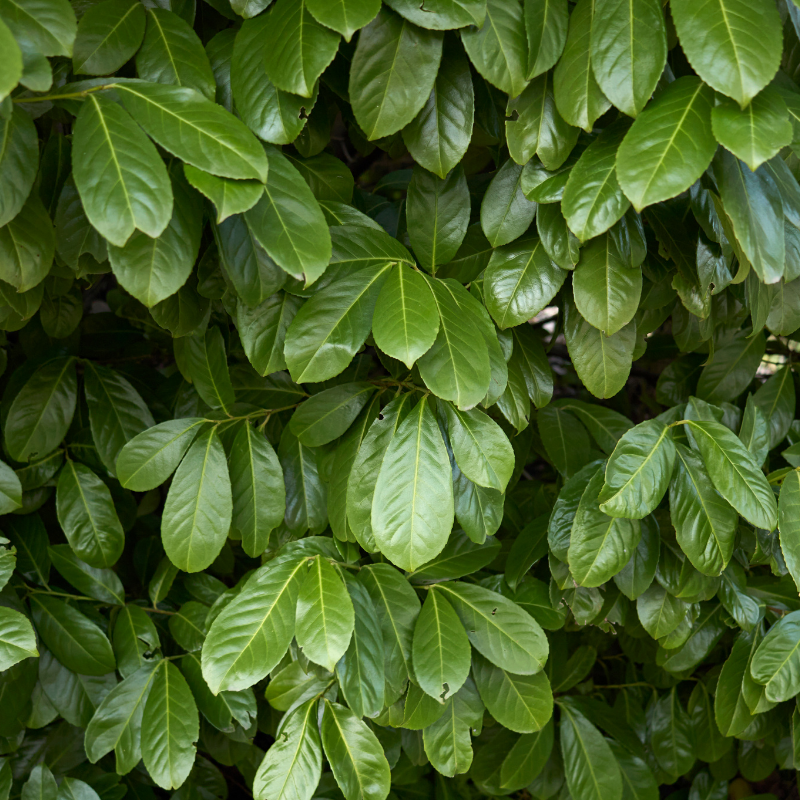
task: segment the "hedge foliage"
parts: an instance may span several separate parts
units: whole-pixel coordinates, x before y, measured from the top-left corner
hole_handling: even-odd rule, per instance
[[[217,0],[0,0],[0,424],[0,800],[94,800],[253,797],[257,800],[514,797],[542,800],[715,800],[789,786],[800,763],[800,437],[794,366],[800,335],[800,3],[785,0]]]

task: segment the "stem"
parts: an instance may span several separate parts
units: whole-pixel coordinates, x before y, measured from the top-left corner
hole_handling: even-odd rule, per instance
[[[36,97],[13,98],[13,103],[29,103],[48,102],[56,100],[84,98],[89,94],[114,87],[117,84],[104,84],[78,92],[47,95]]]

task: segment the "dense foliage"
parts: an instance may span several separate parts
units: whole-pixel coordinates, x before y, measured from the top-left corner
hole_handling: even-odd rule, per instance
[[[0,0],[0,424],[0,800],[103,800],[245,796],[263,800],[515,797],[561,800],[722,800],[768,790],[785,798],[800,761],[800,436],[794,370],[800,317],[800,5],[783,0],[329,0]]]

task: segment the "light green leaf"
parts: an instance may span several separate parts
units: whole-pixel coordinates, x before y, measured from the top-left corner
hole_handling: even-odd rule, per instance
[[[255,775],[253,785],[253,795],[257,798],[280,800],[310,800],[314,794],[320,779],[322,766],[322,756],[317,719],[317,701],[312,699],[300,706],[282,723],[276,741],[268,750]]]
[[[442,34],[417,27],[384,7],[371,23],[361,31],[351,64],[349,82],[349,95],[356,120],[368,139],[372,140],[393,134],[409,123],[423,107],[433,88],[442,54]]]
[[[225,542],[231,524],[232,512],[231,484],[224,449],[216,432],[213,428],[194,441],[177,471],[170,487],[163,511],[161,527],[162,539],[167,556],[174,565],[186,572],[198,572],[207,568],[216,558]]]
[[[715,0],[698,8],[690,0],[675,0],[671,5],[672,16],[681,46],[694,70],[713,88],[733,98],[744,108],[773,77],[779,66],[782,47],[781,21],[776,7],[768,0]]]
[[[157,7],[148,9],[146,34],[136,58],[138,78],[146,81],[192,88],[214,101],[216,87],[211,65],[199,38],[187,22],[172,11]]]
[[[372,527],[375,541],[382,553],[393,563],[403,569],[412,570],[431,559],[443,549],[451,530],[454,518],[453,492],[448,455],[428,398],[424,396],[399,426],[387,449],[376,484],[372,507]]]
[[[122,247],[137,228],[152,238],[160,236],[170,222],[173,203],[172,189],[167,171],[154,145],[121,107],[100,95],[92,93],[82,104],[74,128],[73,173],[85,214],[91,223],[110,243]]]
[[[568,555],[569,570],[578,585],[589,587],[600,586],[621,570],[630,559],[639,541],[641,530],[639,520],[611,517],[602,512],[598,501],[603,483],[603,473],[601,468],[589,482],[581,497],[572,527]]]
[[[685,76],[668,85],[636,120],[619,147],[617,161],[617,177],[623,190],[637,211],[654,203],[676,196],[690,187],[708,167],[718,146],[711,129],[711,112],[714,92],[696,77]]]
[[[777,505],[774,494],[763,473],[739,439],[726,427],[719,422],[702,420],[689,420],[687,425],[692,435],[696,449],[700,452],[709,475],[717,490],[742,516],[757,527],[772,531],[777,526]]]
[[[497,248],[492,255],[485,273],[484,288],[484,297],[487,309],[501,329],[516,326],[532,318],[549,305],[563,284],[568,274],[551,261],[539,238],[530,236]]]
[[[15,217],[0,229],[0,280],[12,286],[20,293],[25,293],[41,284],[51,268],[55,249],[55,238],[52,222],[37,193],[33,192]],[[6,305],[15,306],[14,299],[4,297]],[[34,314],[32,309],[25,314],[25,318]]]
[[[332,30],[321,25],[307,7],[306,0],[277,0],[270,11],[270,24],[266,29],[264,44],[264,61],[268,79],[280,90],[310,98],[314,93],[317,80],[333,59],[339,47],[339,36]]]
[[[655,510],[666,492],[672,477],[676,456],[676,451],[670,429],[658,419],[643,422],[623,434],[609,460],[605,472],[605,483],[599,496],[600,510],[612,516],[640,520]]]
[[[527,72],[526,77],[530,80],[548,71],[556,64],[562,53],[566,42],[569,17],[568,3],[563,0],[525,0],[524,6],[525,29],[527,34],[528,52]]]
[[[436,591],[442,591],[455,609],[467,631],[468,636],[473,646],[494,665],[518,675],[533,675],[541,670],[547,658],[549,648],[546,636],[536,621],[516,604],[501,595],[479,586],[456,581],[440,584]]]
[[[501,0],[488,0],[486,6],[486,15],[480,27],[476,26],[462,31],[462,41],[471,61],[477,70],[486,80],[512,97],[519,95],[525,87],[528,55],[522,7],[520,3],[508,3]]]
[[[17,39],[29,39],[34,47],[45,56],[62,56],[71,57],[77,29],[75,13],[67,0],[1,0],[0,10],[3,20]]]
[[[431,92],[417,116],[402,129],[403,141],[416,162],[421,166],[443,179],[462,160],[471,140],[474,115],[474,94],[468,60],[459,46],[452,39],[445,39],[442,61]]]
[[[719,575],[725,568],[732,556],[738,524],[738,514],[730,504],[719,495],[710,479],[702,460],[693,452],[678,442],[676,472],[670,487],[670,512],[678,543],[696,569],[707,575]]]
[[[515,675],[495,666],[479,655],[474,655],[473,672],[479,693],[488,710],[501,725],[518,733],[531,733],[541,730],[552,716],[553,709],[552,693],[548,679],[543,671],[532,676]]]
[[[30,622],[23,614],[10,608],[0,606],[0,671],[5,671],[17,663],[29,657],[38,657],[39,653],[36,646],[36,638]]]
[[[73,49],[73,70],[75,74],[104,75],[115,72],[127,62],[139,48],[145,31],[145,10],[142,4],[133,0],[105,0],[87,8],[80,20]]]
[[[177,788],[184,783],[194,764],[196,752],[195,743],[199,736],[199,718],[194,698],[183,676],[173,663],[165,660],[158,665],[144,709],[142,720],[142,739],[141,743],[143,760],[149,774],[156,784],[165,789]]]
[[[579,0],[570,15],[567,37],[563,53],[554,71],[554,90],[556,107],[564,120],[571,125],[591,131],[595,122],[611,105],[598,84],[590,64],[593,20],[595,13],[594,0]]]
[[[223,690],[236,690],[248,688],[266,676],[281,661],[295,633],[295,608],[299,591],[305,572],[306,559],[288,556],[268,562],[253,573],[242,590],[221,612],[212,623],[202,649],[202,666],[203,676],[212,692],[216,694]]]
[[[185,177],[192,186],[212,201],[217,210],[217,220],[218,224],[234,214],[241,214],[252,208],[259,200],[263,193],[263,187],[261,183],[255,180],[244,180],[236,181],[226,178],[221,178],[187,164],[183,166]]]
[[[415,625],[413,643],[413,662],[416,681],[426,694],[441,703],[454,695],[461,687],[469,675],[471,659],[470,642],[458,616],[444,595],[434,589],[429,592]]]
[[[160,145],[186,163],[215,175],[238,179],[257,179],[266,182],[268,167],[267,158],[261,146],[245,125],[220,106],[211,102],[191,88],[169,86],[142,81],[117,84],[115,88],[125,106],[150,136]]]
[[[613,104],[628,116],[636,117],[648,102],[664,69],[667,53],[667,34],[663,11],[659,0],[598,0],[592,25],[591,52],[592,71],[601,89]]]
[[[324,700],[324,707],[320,729],[323,747],[335,779],[346,800],[385,800],[390,790],[390,769],[382,748],[374,733],[346,707]]]

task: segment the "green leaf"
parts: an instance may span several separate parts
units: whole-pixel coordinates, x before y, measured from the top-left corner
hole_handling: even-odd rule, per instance
[[[448,456],[439,428],[427,397],[423,397],[417,405],[399,425],[386,451],[376,485],[372,505],[372,529],[376,544],[387,558],[402,569],[413,570],[438,554],[445,545],[454,521],[453,491]]]
[[[21,613],[13,609],[5,607],[0,607],[0,666],[3,672],[17,663],[29,657],[38,657],[35,634],[29,620]]]
[[[168,86],[143,81],[118,84],[114,87],[125,106],[150,136],[160,145],[186,163],[218,176],[239,179],[256,179],[266,182],[268,167],[267,158],[258,142],[246,126],[221,107],[211,102],[191,88]]]
[[[617,159],[617,177],[623,190],[637,211],[645,207],[677,195],[689,188],[709,166],[717,147],[712,131],[711,116],[714,92],[696,77],[685,76],[668,85],[648,107],[636,119],[619,147]]]
[[[269,748],[255,775],[253,786],[253,795],[259,797],[288,798],[312,798],[321,777],[322,755],[317,719],[317,701],[312,699],[295,709],[282,725],[275,743]]]
[[[285,427],[279,444],[278,455],[283,470],[286,493],[286,503],[285,522],[290,531],[303,533],[309,529],[314,533],[320,533],[328,524],[326,499],[327,487],[322,481],[315,451],[305,446]]]
[[[582,154],[570,172],[564,189],[562,212],[570,229],[582,243],[605,232],[620,219],[631,204],[618,183],[616,171],[618,150],[628,129],[628,123],[623,120],[606,129]]]
[[[173,202],[172,189],[166,169],[155,147],[120,106],[97,94],[91,94],[82,104],[74,128],[74,177],[87,219],[112,244],[122,247],[137,228],[152,238],[160,236],[170,222]]]
[[[200,40],[188,23],[172,11],[157,7],[148,9],[146,33],[142,45],[137,54],[136,63],[138,78],[149,82],[193,88],[209,99],[214,100],[216,87],[211,65]]]
[[[356,31],[370,23],[380,11],[380,0],[337,0],[331,4],[325,0],[306,0],[308,9],[317,21],[323,25],[339,33],[349,42]]]
[[[244,423],[235,437],[229,456],[229,464],[233,506],[232,517],[232,527],[241,534],[243,548],[248,555],[257,557],[267,549],[270,532],[282,522],[285,511],[285,491],[282,469],[273,448],[264,436],[256,432],[249,424]]]
[[[389,263],[361,266],[337,277],[322,293],[316,294],[302,306],[287,330],[284,352],[290,373],[297,383],[324,381],[341,373],[369,335],[373,313],[381,287],[389,270]],[[340,226],[345,233],[349,232],[349,226]]]
[[[412,396],[407,394],[397,397],[384,407],[378,420],[374,421],[360,444],[358,452],[352,466],[347,486],[347,496],[346,501],[348,526],[361,546],[371,552],[378,550],[373,536],[371,516],[375,488],[387,450],[400,424],[410,411]]]
[[[589,438],[583,425],[571,414],[556,406],[547,406],[536,416],[540,436],[547,456],[559,472],[568,479],[582,469],[589,458]]]
[[[554,556],[560,560],[566,561],[571,531],[577,509],[581,498],[586,487],[602,465],[602,461],[593,461],[581,467],[565,481],[552,509],[548,524],[548,545]],[[558,414],[555,418],[560,423],[564,420],[570,420],[569,415]],[[549,428],[546,424],[544,429]]]
[[[443,400],[449,400],[462,409],[472,408],[485,397],[491,383],[491,370],[488,351],[475,344],[475,326],[484,327],[480,304],[454,279],[438,280],[427,279],[439,312],[440,322],[439,331],[433,345],[418,362],[420,373],[427,387]]]
[[[178,468],[169,490],[163,512],[161,527],[162,539],[167,556],[174,565],[186,572],[198,572],[208,567],[216,558],[225,542],[232,519],[232,500],[231,485],[224,449],[214,428],[195,439]]]
[[[374,733],[346,707],[324,700],[324,707],[320,729],[323,748],[336,781],[346,800],[385,800],[390,790],[390,769],[382,748]]]
[[[364,382],[342,384],[322,391],[314,395],[301,405],[293,414],[288,427],[302,444],[308,447],[315,447],[329,443],[344,434],[364,407],[376,388],[373,384]]]
[[[68,544],[59,544],[48,547],[48,551],[52,564],[61,575],[65,579],[81,593],[100,601],[114,605],[124,605],[125,592],[122,583],[116,573],[112,570],[93,567],[75,556]]]
[[[142,720],[142,754],[145,767],[156,784],[165,789],[177,788],[183,784],[192,769],[196,756],[195,743],[199,736],[199,719],[196,705],[190,689],[177,667],[171,662],[163,660],[157,669],[144,709]]]
[[[19,477],[6,463],[0,461],[0,513],[5,514],[11,513],[16,509],[22,507],[22,488]]]
[[[669,693],[662,696],[653,706],[650,725],[650,740],[656,763],[670,776],[676,779],[690,770],[695,761],[695,742],[690,718],[682,706],[674,687]]]
[[[716,723],[723,736],[735,736],[743,732],[753,720],[743,695],[743,677],[750,667],[750,663],[757,645],[755,632],[741,631],[735,640],[729,656],[723,665],[717,684],[714,707]]]
[[[366,588],[360,583],[349,581],[347,587],[355,611],[355,621],[352,638],[346,652],[336,665],[336,674],[344,697],[348,705],[358,717],[376,717],[384,707],[385,695],[385,656],[382,631],[375,606]]]
[[[640,269],[631,267],[623,261],[611,236],[607,234],[591,241],[584,249],[579,263],[573,273],[573,293],[575,304],[582,317],[594,327],[610,336],[620,331],[634,318],[639,305],[642,288],[642,274]]]
[[[567,785],[573,797],[587,798],[587,800],[621,800],[623,791],[623,783],[620,769],[607,742],[596,728],[568,702],[560,702],[561,717],[559,727],[561,749],[564,761],[564,769]]]
[[[484,709],[483,704],[472,680],[468,680],[455,696],[446,701],[444,714],[423,730],[423,743],[425,752],[434,767],[440,774],[451,777],[468,772],[473,759],[470,729],[479,727],[482,722]]]
[[[266,29],[264,44],[265,67],[269,80],[280,90],[310,98],[314,92],[316,81],[335,57],[339,44],[339,36],[332,30],[321,25],[310,12],[304,0],[277,0],[270,11],[270,24]]]
[[[800,509],[800,473],[796,469],[786,474],[782,483],[778,504],[778,524],[780,535],[780,547],[787,567],[796,585],[800,586],[800,517],[798,513]]]
[[[21,796],[25,800],[56,800],[57,794],[57,784],[49,768],[44,764],[40,764],[33,767],[31,771],[28,779],[23,786]]]
[[[203,676],[212,692],[216,694],[223,690],[233,691],[250,687],[271,672],[282,659],[295,633],[295,607],[305,570],[306,560],[288,556],[268,562],[253,573],[241,591],[221,612],[212,623],[202,649],[202,666]]]
[[[773,77],[779,66],[782,41],[781,21],[775,6],[767,0],[761,0],[751,3],[746,0],[715,0],[699,9],[687,0],[676,0],[671,6],[672,16],[681,46],[693,68],[708,85],[736,100],[743,109]]]
[[[276,150],[270,149],[269,156],[271,166],[264,193],[258,203],[244,215],[256,238],[278,265],[294,277],[305,276],[306,287],[314,282],[325,270],[331,257],[330,235],[319,205],[308,186],[291,163]]]
[[[154,418],[139,394],[127,380],[113,370],[93,362],[85,362],[84,382],[93,440],[103,463],[113,476],[115,472],[115,463],[122,448],[132,439],[145,430],[155,425]]]
[[[124,533],[116,512],[109,489],[92,470],[82,464],[68,460],[59,474],[56,496],[58,519],[72,549],[78,557],[95,567],[110,567],[120,558],[124,545]]]
[[[758,683],[764,685],[767,699],[773,702],[781,702],[793,698],[800,690],[800,611],[793,611],[780,619],[771,627],[763,641],[759,644],[750,664],[750,671],[754,680]]]
[[[21,211],[29,195],[35,179],[39,159],[37,131],[31,118],[20,108],[16,108],[4,119],[0,120],[0,199],[0,226],[5,226]]]
[[[88,8],[80,19],[73,50],[73,70],[75,74],[104,75],[114,72],[124,65],[140,47],[145,31],[145,10],[141,3],[131,0],[106,0]]]
[[[9,28],[5,23],[0,22],[0,45],[6,54],[0,79],[0,97],[3,101],[16,87],[23,75],[23,58],[21,50]]]
[[[470,208],[469,191],[463,169],[457,167],[443,180],[422,168],[415,168],[407,191],[406,210],[410,241],[418,260],[423,267],[434,272],[437,265],[449,262],[456,254],[465,236],[469,222]]]
[[[443,30],[459,28],[474,25],[480,26],[483,22],[486,12],[486,0],[439,0],[431,7],[422,8],[413,0],[389,0],[388,5],[408,20],[421,27],[436,30]]]
[[[485,414],[477,409],[461,411],[449,404],[444,404],[448,422],[448,435],[457,464],[464,475],[476,484],[503,492],[510,479],[514,466],[514,457],[511,445],[501,428]]]
[[[484,290],[486,307],[499,327],[503,329],[519,325],[535,316],[549,305],[563,284],[568,273],[553,263],[543,247],[541,240],[535,237],[526,237],[494,250],[485,273]]]
[[[159,634],[154,624],[143,609],[139,606],[129,604],[121,608],[114,622],[112,634],[112,644],[117,662],[117,668],[123,678],[127,678],[147,664],[152,663],[160,646]]]
[[[437,306],[427,282],[418,272],[401,263],[389,272],[376,302],[372,326],[372,332],[377,346],[388,355],[405,363],[409,368],[430,349],[434,342],[439,328],[439,315]]]
[[[652,638],[661,639],[671,634],[686,617],[687,609],[685,603],[667,592],[658,582],[653,582],[637,599],[636,606],[639,619],[643,627]]]
[[[442,54],[442,34],[417,27],[388,9],[382,9],[375,19],[361,31],[351,64],[349,82],[349,95],[356,120],[368,139],[372,140],[393,134],[410,123],[423,107],[433,88]]]
[[[513,791],[518,787],[523,788],[529,785],[541,774],[551,755],[554,737],[554,726],[551,720],[542,730],[532,734],[525,734],[519,737],[502,762],[500,773],[501,788]]]
[[[153,684],[153,680],[160,668],[160,662],[154,661],[143,666],[127,677],[106,695],[86,729],[84,744],[89,760],[94,763],[114,749],[116,756],[116,772],[121,775],[128,774],[141,760],[141,733],[144,708]]]
[[[643,422],[623,434],[609,460],[605,472],[605,483],[599,495],[600,508],[606,514],[640,520],[655,510],[666,492],[671,480],[676,458],[676,450],[670,430],[661,420],[655,419]]]
[[[735,400],[750,384],[763,359],[765,347],[765,337],[761,334],[747,336],[744,331],[740,331],[715,350],[713,356],[702,370],[697,385],[697,395],[702,399],[713,404]]]
[[[17,40],[29,39],[32,45],[45,56],[62,56],[71,57],[77,29],[75,13],[67,0],[1,0],[0,5],[0,15]]]
[[[416,583],[434,583],[471,574],[490,564],[497,556],[500,544],[496,539],[490,537],[480,544],[473,542],[463,531],[454,531],[446,546],[436,557],[419,568],[409,575],[409,579]]]
[[[473,671],[479,693],[488,710],[501,725],[518,733],[531,733],[541,730],[552,717],[553,709],[553,702],[550,684],[544,671],[532,676],[515,675],[495,666],[479,655],[474,655]]]
[[[43,594],[31,595],[31,608],[36,630],[47,647],[65,668],[84,675],[104,675],[115,670],[115,661],[110,642],[97,626],[79,611],[60,600]]]
[[[252,208],[262,196],[263,186],[256,180],[235,181],[230,179],[218,177],[190,165],[184,165],[185,177],[192,186],[212,201],[217,210],[217,220],[218,224],[234,214],[241,214]]]
[[[556,64],[562,53],[566,42],[569,16],[569,8],[566,0],[525,0],[524,7],[525,28],[527,36],[528,50],[527,72],[526,77],[530,80],[548,71]]]
[[[470,59],[477,70],[486,80],[512,97],[519,95],[525,87],[528,55],[522,7],[520,3],[506,3],[501,0],[487,0],[485,18],[481,23],[474,19],[476,26],[462,32],[462,42]]]
[[[252,309],[244,302],[237,302],[236,325],[248,358],[258,374],[267,375],[286,368],[284,353],[284,346],[286,331],[303,302],[299,297],[283,292],[277,292]]]
[[[722,148],[713,163],[713,171],[726,214],[730,219],[737,242],[762,283],[771,284],[777,283],[784,274],[785,262],[785,244],[780,232],[782,226],[783,208],[780,193],[771,174],[765,169],[753,172],[727,151]]]
[[[52,266],[55,244],[55,239],[52,223],[48,214],[37,194],[32,192],[16,217],[0,229],[0,279],[13,286],[18,292],[23,293],[41,284]],[[12,305],[13,301],[6,300],[6,305]],[[26,316],[32,316],[32,309]]]
[[[399,571],[387,564],[374,563],[367,566],[359,572],[358,580],[365,585],[374,603],[383,636],[384,652],[384,668],[386,679],[386,701],[401,695],[409,678],[413,674],[412,657],[412,645],[415,623],[420,610],[420,601],[415,591]]]
[[[354,613],[353,606],[342,579],[328,560],[318,555],[313,560],[300,588],[297,604],[297,617],[295,634],[298,645],[308,659],[325,667],[332,672],[349,645],[354,625]]]
[[[164,422],[146,430],[134,437],[122,448],[117,459],[116,474],[122,485],[129,490],[144,492],[155,488],[164,482],[177,467],[205,421],[201,418],[188,418]]]
[[[566,306],[565,337],[569,354],[579,377],[589,391],[598,398],[609,398],[617,394],[624,386],[627,381],[632,362],[636,336],[636,326],[634,320],[612,336],[606,335],[583,319],[573,303],[568,300]]]
[[[324,152],[309,158],[291,158],[291,162],[300,173],[319,202],[325,201],[348,204],[352,201],[354,189],[354,176],[346,164],[339,159],[328,153]]]
[[[702,420],[691,420],[686,423],[716,489],[742,516],[757,527],[772,531],[777,526],[777,505],[774,494],[763,473],[739,439],[727,428],[719,422]]]
[[[580,0],[570,15],[567,38],[562,55],[554,71],[554,90],[556,107],[564,120],[571,125],[591,131],[595,122],[611,105],[598,84],[591,66],[591,48],[593,20],[595,13],[594,0]]]
[[[678,455],[675,475],[670,487],[670,512],[678,543],[696,569],[707,575],[719,575],[726,567],[732,556],[738,524],[738,514],[730,504],[718,494],[701,459],[692,451],[678,442],[676,446]]]
[[[225,345],[220,329],[214,326],[207,329],[204,334],[197,334],[187,338],[183,363],[200,397],[212,408],[228,409],[234,402],[235,397],[226,360]]]
[[[601,468],[589,482],[581,497],[572,527],[568,555],[569,570],[578,585],[589,587],[600,586],[621,570],[629,560],[637,545],[641,534],[640,524],[637,520],[612,517],[604,513],[599,504],[603,482],[603,473]]]
[[[437,591],[442,591],[455,609],[465,627],[471,643],[481,654],[497,667],[518,675],[533,675],[541,670],[547,658],[548,646],[546,637],[537,622],[517,605],[503,596],[482,587],[461,582],[446,582],[437,587]]]
[[[504,245],[520,237],[528,228],[533,220],[536,210],[536,204],[527,199],[520,184],[524,168],[509,158],[495,174],[483,198],[481,205],[481,226],[485,235],[493,247]]]
[[[433,589],[429,593],[415,624],[413,643],[413,662],[416,681],[425,693],[441,703],[454,695],[466,681],[470,671],[471,655],[470,643],[459,618],[444,595]]]
[[[236,35],[230,71],[230,83],[236,109],[244,122],[259,138],[276,145],[287,144],[295,140],[305,126],[307,117],[315,103],[315,98],[308,99],[278,90],[267,78],[264,64],[266,32],[271,24],[271,15],[263,14],[251,19],[246,19]]]
[[[444,45],[442,60],[431,92],[418,114],[402,130],[403,141],[416,162],[421,166],[443,179],[462,160],[471,140],[474,115],[474,94],[468,60],[459,46],[452,39],[446,38]]]
[[[774,157],[781,148],[790,144],[794,136],[785,103],[777,90],[767,87],[754,97],[746,109],[742,110],[735,101],[725,98],[712,110],[712,129],[717,140],[738,158],[745,162],[752,171],[757,170],[760,165]]]
[[[592,25],[591,52],[592,71],[602,91],[616,107],[629,116],[636,117],[649,101],[664,69],[667,53],[667,34],[663,11],[658,0],[634,0],[630,3],[619,0],[598,0]]]
[[[579,131],[565,122],[556,108],[551,76],[547,74],[533,80],[518,97],[509,100],[506,112],[507,117],[505,123],[506,137],[510,155],[516,163],[525,165],[536,152],[546,168],[556,169],[561,166],[575,145]]]

